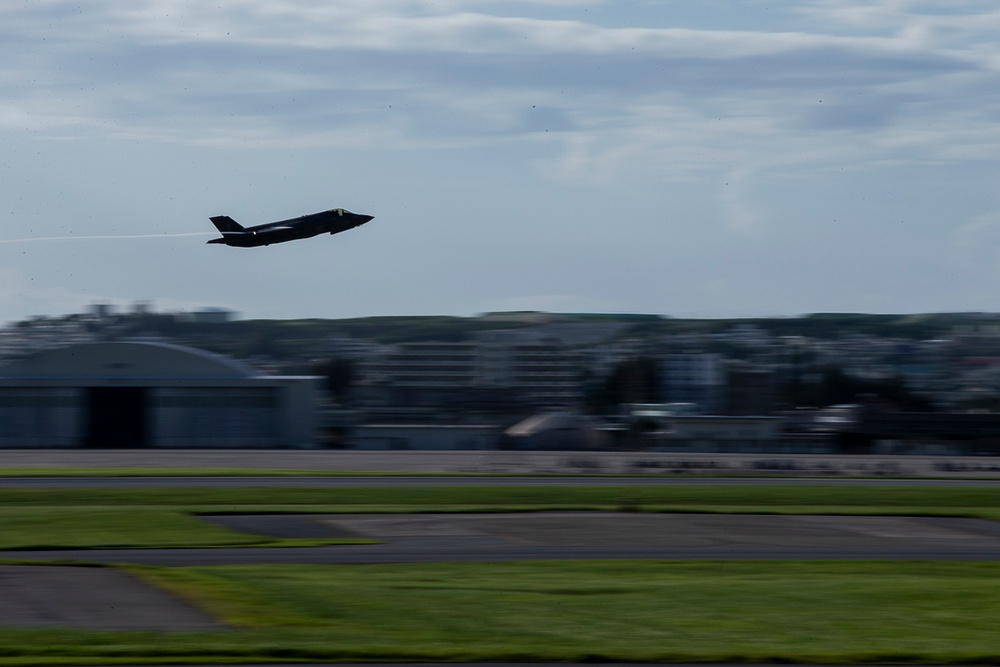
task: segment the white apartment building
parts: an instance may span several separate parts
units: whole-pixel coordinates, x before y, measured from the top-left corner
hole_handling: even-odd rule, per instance
[[[363,366],[365,380],[381,383],[387,382],[400,387],[447,388],[474,387],[478,374],[478,346],[472,343],[432,342],[411,342],[390,346]]]
[[[500,331],[481,334],[474,342],[409,342],[391,346],[361,365],[361,384],[368,395],[374,395],[373,388],[380,387],[395,396],[397,401],[431,404],[455,399],[479,390],[503,389],[511,391],[521,401],[540,406],[563,406],[576,404],[580,397],[579,381],[580,365],[579,355],[567,349],[557,341],[539,338],[517,331]]]

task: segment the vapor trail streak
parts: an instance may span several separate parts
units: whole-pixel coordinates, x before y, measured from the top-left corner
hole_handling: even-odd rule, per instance
[[[0,244],[10,244],[40,242],[78,240],[114,240],[137,239],[166,238],[212,235],[215,232],[191,232],[187,233],[148,234],[144,235],[108,235],[43,237],[12,239],[0,239]]]

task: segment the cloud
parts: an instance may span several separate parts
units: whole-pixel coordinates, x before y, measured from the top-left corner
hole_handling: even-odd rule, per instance
[[[52,313],[82,312],[88,304],[101,300],[85,292],[67,288],[37,285],[33,278],[15,269],[0,266],[0,313],[29,313],[33,315]]]
[[[607,182],[642,164],[649,177],[679,177],[695,169],[759,169],[761,165],[796,165],[824,169],[837,162],[878,164],[897,159],[918,160],[987,159],[997,151],[1000,55],[992,37],[1000,15],[985,2],[956,2],[948,12],[934,2],[824,0],[784,5],[782,29],[728,30],[685,27],[679,21],[633,28],[601,22],[580,9],[608,7],[607,3],[382,0],[370,3],[226,0],[209,3],[144,0],[127,5],[97,1],[83,5],[52,0],[0,9],[0,50],[6,69],[0,72],[0,129],[37,131],[54,138],[84,133],[137,140],[234,147],[476,150],[485,145],[535,145],[544,147],[535,163],[553,178]]]
[[[974,217],[957,225],[951,233],[945,250],[954,267],[963,268],[978,267],[979,272],[983,270],[994,280],[1000,277],[1000,210],[995,210]]]

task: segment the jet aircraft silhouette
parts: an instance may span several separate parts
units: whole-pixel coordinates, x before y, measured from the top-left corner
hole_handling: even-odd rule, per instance
[[[214,216],[209,218],[222,234],[220,238],[209,240],[208,244],[223,244],[236,247],[254,247],[313,237],[325,233],[334,234],[355,228],[371,220],[374,216],[356,214],[341,208],[331,210],[290,219],[248,227],[244,227],[228,216]]]

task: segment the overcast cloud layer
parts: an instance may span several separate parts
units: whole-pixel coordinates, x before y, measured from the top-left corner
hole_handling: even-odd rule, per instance
[[[469,314],[499,310],[646,312],[686,316],[790,315],[824,311],[901,312],[1000,310],[1000,7],[987,1],[850,0],[772,1],[740,0],[479,0],[324,2],[280,0],[44,2],[0,4],[0,322],[80,311],[90,303],[151,301],[161,311],[221,305],[251,317],[343,317],[397,314]],[[372,224],[344,234],[254,250],[207,245],[210,215],[226,214],[253,225],[339,206],[376,216]]]

